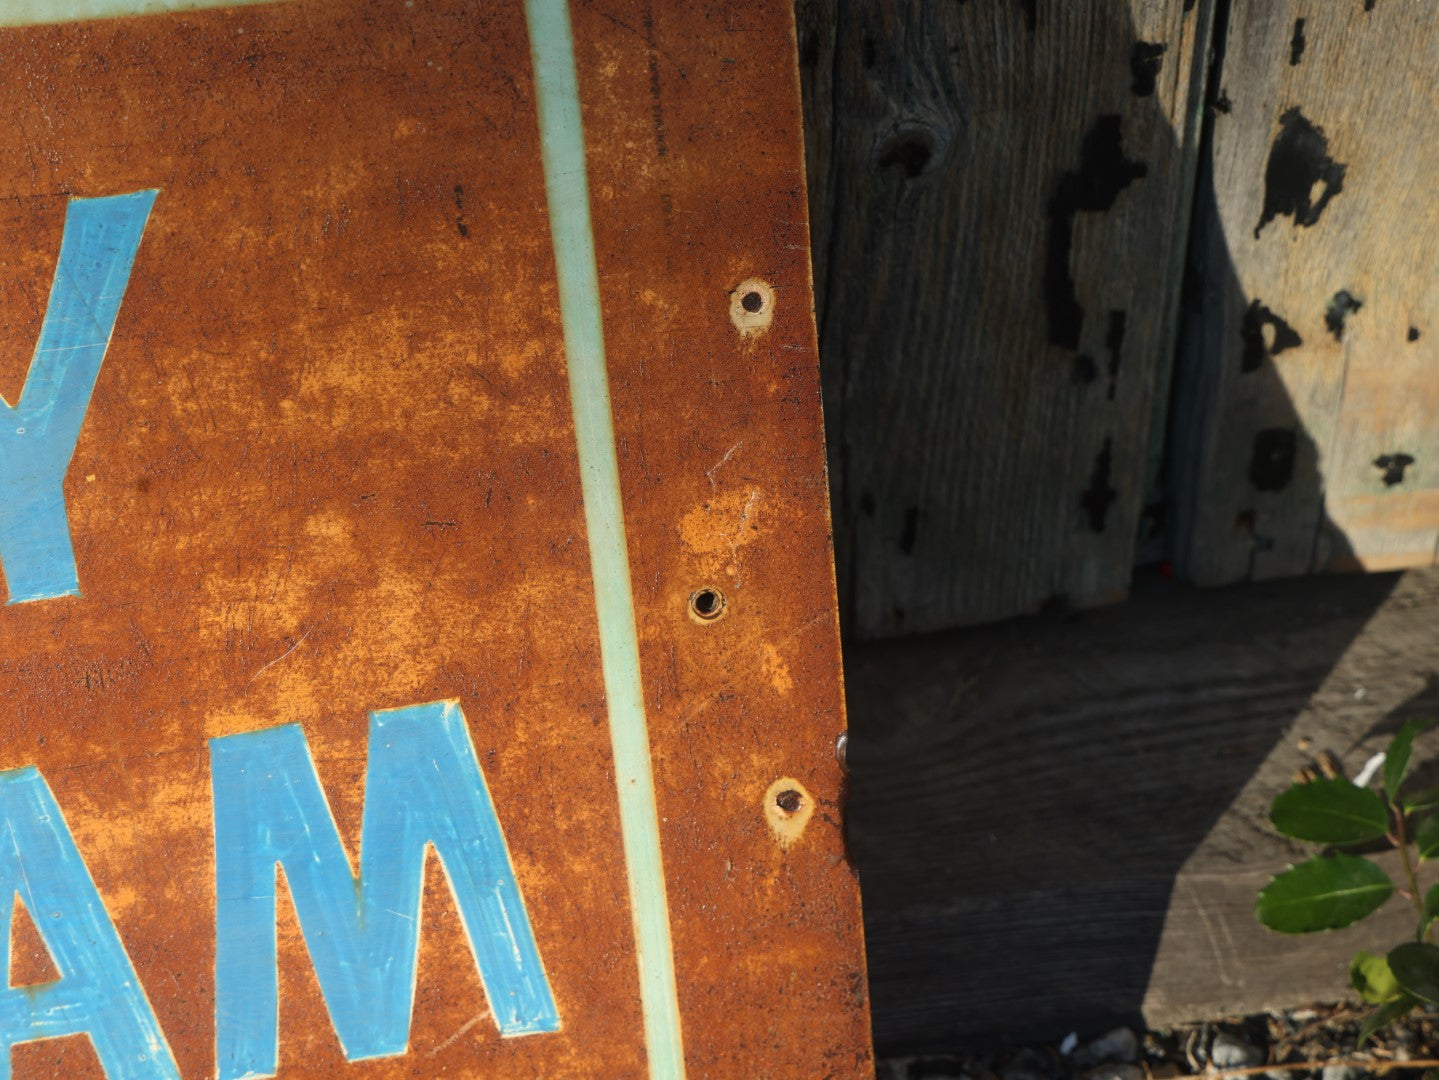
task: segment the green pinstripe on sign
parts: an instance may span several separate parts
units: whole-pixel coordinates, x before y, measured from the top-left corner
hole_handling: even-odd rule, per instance
[[[0,27],[12,27],[73,22],[127,16],[172,13],[219,7],[234,7],[258,4],[283,2],[283,0],[3,0],[0,4]]]
[[[652,773],[602,327],[598,278],[591,223],[578,83],[567,0],[527,0],[526,7],[537,93],[543,167],[558,284],[565,353],[577,443],[623,841],[637,953],[649,1070],[652,1080],[676,1080],[685,1074],[671,939]]]

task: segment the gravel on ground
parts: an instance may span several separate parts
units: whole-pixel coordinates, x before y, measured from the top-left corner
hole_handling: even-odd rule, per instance
[[[1056,1043],[971,1053],[960,1049],[952,1053],[880,1060],[876,1080],[1176,1080],[1181,1077],[1200,1076],[1212,1080],[1253,1076],[1257,1080],[1359,1080],[1380,1074],[1399,1080],[1439,1080],[1439,1010],[1413,1013],[1375,1036],[1362,1050],[1357,1047],[1359,1029],[1374,1007],[1340,1003],[1142,1031],[1122,1027],[1106,1032],[1075,1032]]]

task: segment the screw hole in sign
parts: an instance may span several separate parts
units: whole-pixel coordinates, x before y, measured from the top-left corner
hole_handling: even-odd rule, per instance
[[[705,587],[692,593],[689,600],[689,608],[691,617],[702,623],[710,623],[720,618],[726,611],[726,599],[721,591],[712,587]]]
[[[782,777],[773,782],[766,791],[763,803],[764,816],[772,834],[782,850],[787,849],[799,840],[814,813],[815,805],[813,797],[799,781],[790,777]]]
[[[763,333],[768,330],[773,320],[776,299],[775,290],[766,282],[757,278],[751,278],[739,283],[730,292],[729,312],[731,321],[743,338],[749,338]]]

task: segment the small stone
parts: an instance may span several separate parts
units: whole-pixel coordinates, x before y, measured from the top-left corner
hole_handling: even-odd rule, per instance
[[[1403,1061],[1412,1060],[1419,1048],[1419,1039],[1415,1032],[1401,1024],[1390,1028],[1387,1035],[1396,1060]]]
[[[1098,1066],[1083,1074],[1085,1080],[1145,1080],[1145,1072],[1139,1065],[1124,1063],[1107,1063]]]
[[[1251,1067],[1263,1063],[1265,1055],[1259,1050],[1239,1037],[1223,1031],[1216,1033],[1211,1044],[1209,1055],[1211,1063],[1220,1070]]]
[[[1359,1067],[1348,1065],[1327,1065],[1323,1068],[1322,1080],[1362,1080],[1367,1071]]]
[[[1134,1063],[1139,1057],[1139,1042],[1135,1033],[1127,1027],[1119,1027],[1092,1041],[1074,1053],[1074,1063],[1081,1068],[1107,1062]]]

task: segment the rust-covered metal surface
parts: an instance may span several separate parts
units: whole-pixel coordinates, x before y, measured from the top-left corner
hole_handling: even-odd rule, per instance
[[[0,609],[0,807],[0,875],[15,894],[9,991],[0,991],[0,1024],[17,1077],[266,1075],[216,1050],[256,1023],[255,971],[217,1007],[217,860],[241,860],[238,820],[283,813],[288,787],[252,768],[220,799],[222,759],[298,724],[351,869],[360,873],[347,912],[362,939],[385,836],[359,842],[380,788],[370,714],[427,705],[460,723],[489,792],[558,1022],[506,1038],[481,984],[460,901],[436,858],[425,861],[419,931],[412,1020],[400,1051],[348,1053],[332,1020],[349,968],[322,989],[292,863],[278,877],[278,1076],[679,1076],[656,1067],[641,984],[596,599],[536,102],[532,33],[523,4],[470,0],[285,0],[238,6],[0,28],[0,386],[16,428],[54,387],[30,376],[62,250],[82,251],[77,205],[155,191],[128,273],[90,290],[123,297],[68,463],[60,436],[43,467],[58,467],[79,595],[56,588],[27,540],[28,479],[0,481],[0,547],[11,603]],[[684,1067],[690,1077],[872,1076],[857,884],[842,847],[836,738],[844,725],[811,295],[795,48],[788,0],[680,5],[641,0],[571,4],[599,294]],[[136,984],[109,985],[111,955],[74,926],[84,916],[113,926]],[[0,472],[29,468],[34,432],[0,433]],[[147,1005],[162,1037],[124,1056]],[[84,865],[80,875],[44,843],[66,834]],[[360,1026],[381,1024],[387,1005],[360,994]],[[19,599],[16,583],[33,570],[41,584]],[[84,878],[104,906],[85,915]]]

